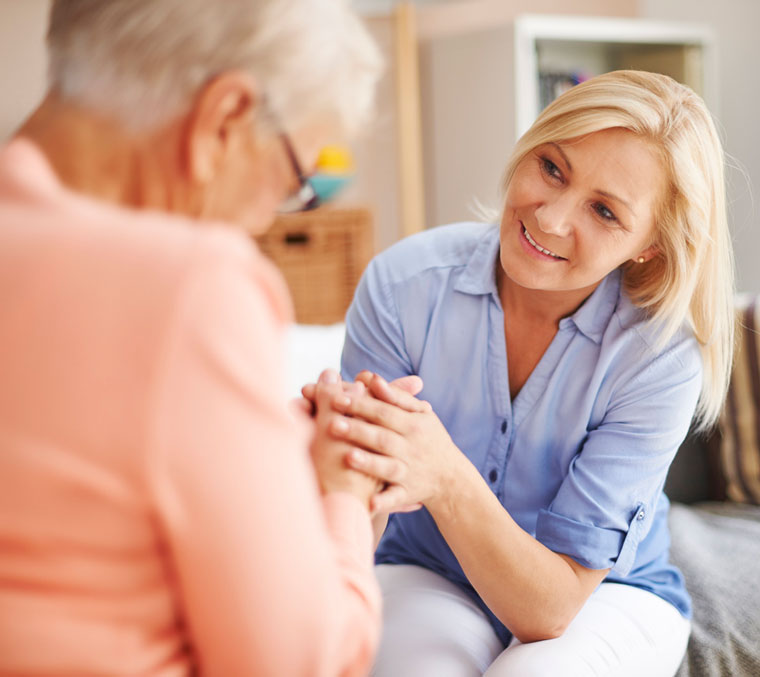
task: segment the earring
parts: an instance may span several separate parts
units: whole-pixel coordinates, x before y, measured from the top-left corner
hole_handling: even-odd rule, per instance
[[[645,261],[645,257],[641,256],[637,258],[637,262],[640,264],[643,264]]]

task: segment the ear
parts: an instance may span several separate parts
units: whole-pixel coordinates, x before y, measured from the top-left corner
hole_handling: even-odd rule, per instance
[[[260,105],[260,98],[255,81],[249,74],[238,71],[231,71],[218,76],[203,86],[197,95],[192,110],[188,116],[184,137],[185,170],[193,183],[205,184],[211,182],[218,172],[226,157],[242,139],[252,135],[256,110]]]
[[[659,254],[660,250],[656,245],[652,245],[642,251],[634,257],[633,257],[632,261],[636,263],[644,263],[649,261]],[[639,261],[642,257],[645,261]]]

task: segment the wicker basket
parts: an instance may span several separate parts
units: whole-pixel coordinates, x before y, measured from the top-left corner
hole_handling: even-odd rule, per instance
[[[257,238],[261,250],[274,261],[285,277],[294,301],[297,322],[304,324],[330,324],[343,321],[358,281],[372,255],[373,247],[372,219],[369,209],[350,209],[323,208],[308,212],[279,216],[267,233]]]

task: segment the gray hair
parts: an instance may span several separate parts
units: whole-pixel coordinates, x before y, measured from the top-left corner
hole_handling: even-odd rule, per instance
[[[349,134],[360,125],[371,108],[375,84],[381,69],[381,57],[362,22],[349,7],[348,0],[53,0],[47,39],[49,51],[49,87],[61,97],[113,117],[132,130],[152,129],[187,111],[200,87],[216,75],[236,69],[252,74],[266,97],[267,107],[282,125],[292,128],[317,116],[330,116]]]

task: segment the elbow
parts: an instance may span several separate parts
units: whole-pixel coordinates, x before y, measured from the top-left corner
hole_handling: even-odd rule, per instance
[[[527,624],[516,627],[510,629],[515,638],[523,644],[556,639],[562,636],[569,626],[572,618],[564,619],[552,618],[554,619],[545,619],[539,623]]]

